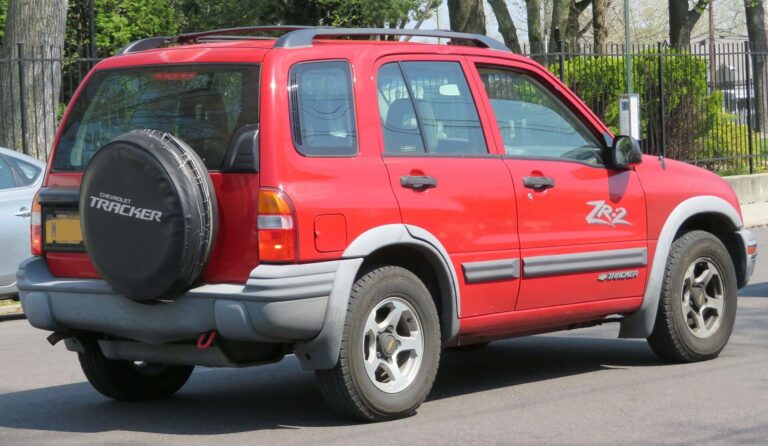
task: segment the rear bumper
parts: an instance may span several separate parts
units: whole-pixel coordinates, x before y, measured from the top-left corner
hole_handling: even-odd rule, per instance
[[[295,265],[261,265],[254,269],[245,285],[223,284],[202,286],[191,290],[175,301],[152,304],[137,303],[115,293],[105,281],[86,279],[63,279],[52,276],[43,258],[33,257],[23,262],[18,272],[18,284],[22,305],[30,323],[40,329],[59,332],[78,331],[98,332],[148,343],[165,343],[192,339],[202,333],[216,329],[223,338],[241,341],[288,343],[311,339],[318,335],[323,327],[326,310],[338,268],[347,260]]]

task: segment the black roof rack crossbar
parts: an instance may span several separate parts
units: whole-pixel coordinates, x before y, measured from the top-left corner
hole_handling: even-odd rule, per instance
[[[117,54],[124,54],[154,49],[172,42],[176,38],[168,36],[161,36],[159,37],[155,37],[147,38],[135,41],[127,45],[117,52]]]
[[[323,28],[311,27],[293,31],[283,35],[276,41],[275,48],[298,48],[311,46],[314,39],[321,36],[343,37],[350,36],[407,36],[430,37],[470,41],[481,47],[502,51],[512,51],[499,41],[483,35],[440,30],[400,29],[374,28]]]

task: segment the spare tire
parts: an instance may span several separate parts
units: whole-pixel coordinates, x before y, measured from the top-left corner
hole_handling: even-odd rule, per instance
[[[116,292],[136,301],[171,300],[188,290],[201,273],[211,253],[217,226],[217,203],[210,177],[201,159],[187,144],[170,134],[149,130],[136,130],[117,137],[98,150],[87,165],[81,185],[79,208],[83,239],[86,251],[97,271]]]

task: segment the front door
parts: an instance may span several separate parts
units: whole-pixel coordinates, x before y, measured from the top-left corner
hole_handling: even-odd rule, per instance
[[[535,71],[532,65],[516,67],[480,64],[476,71],[487,93],[485,104],[492,111],[497,127],[497,140],[512,178],[516,191],[523,276],[516,310],[523,310],[603,300],[642,296],[644,288],[647,262],[646,213],[644,194],[636,173],[631,169],[616,170],[609,167],[608,149],[602,135],[605,131],[584,116],[574,101],[562,93],[548,74]]]
[[[446,57],[432,60],[429,55],[416,58],[403,57],[383,60],[377,65],[376,85],[382,128],[383,156],[400,209],[403,223],[425,229],[436,237],[446,249],[460,280],[460,318],[514,310],[519,284],[519,252],[514,192],[507,168],[499,155],[492,153],[487,119],[478,112],[473,91],[465,76],[463,59]]]

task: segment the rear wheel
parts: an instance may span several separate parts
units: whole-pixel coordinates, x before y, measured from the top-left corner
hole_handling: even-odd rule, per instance
[[[412,415],[425,399],[431,388],[437,372],[440,352],[440,332],[439,321],[433,299],[425,286],[412,272],[398,267],[388,266],[376,269],[362,277],[354,284],[347,313],[339,359],[334,369],[317,371],[320,389],[329,405],[339,412],[366,421],[383,421]]]
[[[100,393],[112,399],[124,401],[138,401],[156,399],[170,396],[182,388],[189,378],[194,368],[193,366],[169,365],[119,360],[112,360],[105,358],[95,342],[87,342],[85,346],[85,352],[78,355],[82,369],[90,384]]]
[[[691,231],[673,243],[667,263],[657,316],[653,332],[648,338],[649,345],[660,356],[666,359],[679,362],[689,362],[705,360],[718,356],[728,342],[735,320],[737,304],[736,274],[729,254],[722,242],[713,235],[703,231]]]

